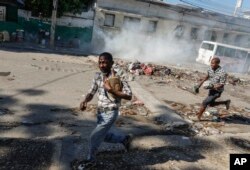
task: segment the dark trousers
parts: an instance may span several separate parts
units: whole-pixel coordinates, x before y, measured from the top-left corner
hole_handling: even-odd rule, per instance
[[[216,99],[220,97],[222,92],[220,92],[216,90],[209,90],[208,96],[207,97],[202,103],[203,106],[205,107],[210,106],[214,106],[215,102]]]

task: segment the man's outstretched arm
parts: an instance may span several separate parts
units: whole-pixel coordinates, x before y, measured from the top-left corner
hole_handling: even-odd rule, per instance
[[[90,93],[88,93],[85,98],[80,104],[80,110],[84,111],[86,109],[87,105],[87,103],[93,99],[93,95]]]
[[[86,96],[84,100],[80,103],[80,110],[84,111],[86,109],[87,105],[87,103],[91,101],[93,98],[93,97],[95,94],[98,88],[98,87],[95,77],[92,82],[92,84],[91,88],[89,92]]]
[[[206,77],[203,78],[198,85],[199,89],[201,87],[204,82],[208,80],[209,77],[207,73]]]

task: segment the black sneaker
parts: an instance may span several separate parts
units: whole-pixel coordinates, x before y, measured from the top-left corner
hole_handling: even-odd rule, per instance
[[[133,135],[131,134],[129,134],[129,136],[128,134],[122,143],[124,146],[127,152],[128,151],[130,150],[130,147]]]
[[[227,100],[226,103],[226,109],[228,110],[230,106],[231,100]]]
[[[95,166],[96,166],[96,161],[86,160],[82,161],[79,162],[76,170],[86,170],[91,168]]]
[[[70,164],[72,170],[77,170],[77,168],[79,161],[76,159],[74,159]]]

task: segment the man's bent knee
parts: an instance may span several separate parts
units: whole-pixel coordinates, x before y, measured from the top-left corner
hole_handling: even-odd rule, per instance
[[[205,100],[202,102],[202,106],[206,108],[207,106],[211,104],[211,102],[207,100]]]

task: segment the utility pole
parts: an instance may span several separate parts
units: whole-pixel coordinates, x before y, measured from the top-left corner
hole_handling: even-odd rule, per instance
[[[53,0],[53,7],[51,21],[50,41],[50,47],[54,47],[55,35],[55,29],[56,25],[57,13],[58,0]]]
[[[243,1],[244,0],[237,0],[237,1],[234,12],[234,14],[235,18],[238,14],[237,12],[241,9]]]

